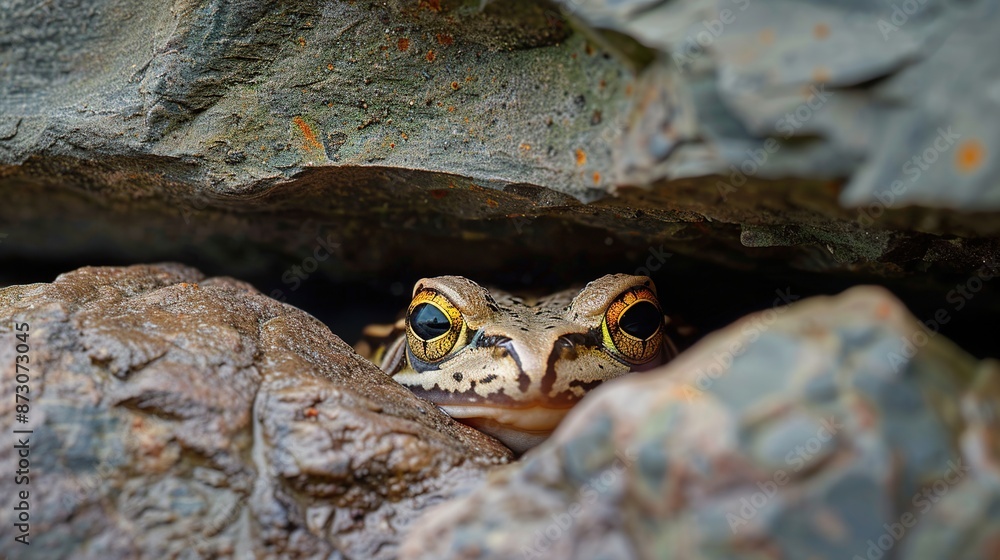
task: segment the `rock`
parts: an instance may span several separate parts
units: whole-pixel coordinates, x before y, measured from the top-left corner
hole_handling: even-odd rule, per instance
[[[168,264],[119,268],[83,268],[61,276],[52,283],[8,287],[0,291],[0,353],[5,386],[14,390],[16,351],[30,357],[29,423],[16,425],[13,393],[1,403],[0,460],[15,463],[15,428],[30,429],[30,484],[17,486],[9,475],[0,483],[4,496],[30,490],[30,556],[50,558],[394,558],[402,530],[424,509],[479,482],[487,470],[510,459],[510,452],[493,440],[454,421],[385,376],[310,315],[257,293],[250,285],[228,278],[206,278],[194,268]],[[3,508],[0,536],[9,550],[16,547],[11,507]],[[15,324],[28,324],[27,349],[17,346]]]
[[[323,274],[341,280],[457,273],[481,277],[504,273],[512,261],[561,262],[559,282],[581,281],[592,270],[634,270],[649,247],[745,270],[765,267],[894,277],[923,274],[943,288],[950,274],[969,274],[1000,257],[992,116],[991,60],[975,55],[993,47],[988,5],[932,0],[885,42],[877,21],[894,16],[889,4],[817,6],[780,0],[734,1],[735,21],[713,36],[726,2],[567,1],[572,21],[587,20],[644,43],[647,48],[598,47],[559,13],[533,1],[411,0],[380,2],[188,3],[181,9],[130,0],[96,0],[86,6],[3,2],[0,34],[6,41],[0,65],[0,199],[0,257],[71,263],[183,260],[257,280],[330,246]],[[927,149],[954,120],[958,139],[947,136],[932,165],[912,182],[907,161]],[[705,52],[675,65],[669,49],[684,53],[701,32],[712,36]],[[784,116],[801,108],[812,117],[790,126]],[[645,52],[639,65],[611,57]],[[287,297],[289,282],[261,288]],[[772,33],[772,21],[795,32]]]
[[[642,119],[613,156],[628,183],[649,183],[661,179],[704,174],[706,167],[723,176],[739,168],[748,176],[848,178],[839,200],[846,206],[880,205],[898,209],[910,204],[971,210],[1000,209],[999,160],[985,156],[996,151],[1000,138],[989,120],[978,118],[993,93],[982,77],[996,74],[995,62],[974,56],[997,47],[997,36],[987,31],[997,25],[1000,15],[987,1],[970,4],[954,0],[925,0],[919,3],[806,4],[786,0],[673,2],[664,0],[556,0],[576,18],[587,22],[600,41],[602,30],[629,37],[657,52],[663,73],[652,76],[650,87],[667,91],[671,110]],[[882,216],[864,216],[869,224]],[[742,185],[729,183],[727,189],[737,190]],[[660,145],[671,148],[655,155]],[[933,79],[948,72],[948,80]]]
[[[834,297],[819,297],[753,314],[710,336],[663,368],[608,384],[574,409],[550,440],[526,455],[521,462],[493,473],[488,484],[423,516],[404,542],[400,558],[583,558],[892,558],[918,559],[995,557],[1000,524],[995,504],[1000,503],[1000,447],[996,439],[1000,394],[996,362],[977,362],[937,332],[939,317],[918,321],[886,290],[861,286]]]

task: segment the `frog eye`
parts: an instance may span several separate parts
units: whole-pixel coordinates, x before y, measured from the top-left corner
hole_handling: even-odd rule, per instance
[[[409,347],[414,356],[421,361],[432,362],[440,360],[449,354],[465,331],[465,323],[460,312],[448,299],[433,290],[426,289],[417,293],[412,300],[406,316],[406,334]]]
[[[650,288],[641,286],[627,290],[614,299],[607,309],[601,327],[605,347],[618,357],[634,365],[644,364],[659,356],[663,339],[663,315],[655,295]]]
[[[429,341],[437,338],[449,332],[451,327],[451,324],[447,317],[441,309],[428,302],[424,302],[414,307],[410,319],[410,324],[414,334],[422,340]]]

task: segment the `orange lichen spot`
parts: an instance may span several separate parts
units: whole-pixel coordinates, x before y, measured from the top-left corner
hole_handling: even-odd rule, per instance
[[[830,30],[828,25],[821,23],[815,25],[813,29],[813,33],[814,37],[820,40],[826,39],[830,35]]]
[[[588,42],[585,46],[585,53],[588,55],[592,56],[595,52],[595,50],[592,45]]]
[[[303,145],[303,149],[308,151],[314,149],[323,149],[323,145],[319,142],[315,133],[305,120],[300,116],[293,117],[293,122],[301,131],[305,141]]]
[[[466,83],[467,82],[472,82],[476,80],[476,77],[471,75],[470,75],[465,78]]]
[[[812,78],[815,83],[825,83],[829,82],[830,78],[830,72],[828,68],[822,66],[818,66],[813,69],[813,73]],[[810,89],[810,95],[814,94]]]
[[[884,320],[888,318],[891,312],[891,307],[889,303],[885,302],[880,302],[875,310],[876,317],[880,320]]]
[[[334,70],[334,66],[332,63],[328,63],[327,67],[326,67],[328,71],[332,71]]]
[[[576,162],[577,166],[582,166],[586,164],[587,158],[586,153],[581,149],[576,149],[575,154]]]
[[[766,28],[760,31],[759,38],[760,43],[764,45],[770,45],[774,42],[775,36],[775,31],[771,28]]]
[[[448,112],[455,112],[456,108],[454,106],[450,106],[447,108]]]
[[[306,46],[306,42],[304,38],[305,37],[299,37],[297,40],[298,45],[301,47],[305,47]]]
[[[408,50],[410,45],[410,40],[407,38],[399,38],[397,41],[397,49],[404,52]]]
[[[596,185],[600,184],[601,176],[599,172],[594,172],[593,175],[592,180],[593,178],[593,183]]]
[[[454,40],[452,36],[442,33],[436,35],[437,44],[444,45],[449,45],[453,44]]]
[[[487,198],[486,201],[487,206],[491,207],[492,208],[496,208],[500,205],[499,204],[496,200],[489,198]]]
[[[392,149],[394,149],[396,145],[394,142],[390,142],[389,147]]]
[[[312,407],[307,407],[304,412],[304,416],[308,418],[314,418],[318,416],[319,412],[316,408]]]
[[[401,132],[400,135],[403,140],[408,140],[408,136],[405,132]]]
[[[460,89],[461,85],[457,81],[453,81],[451,84],[451,89],[456,90]]]
[[[526,143],[521,143],[519,147],[522,151],[526,151],[526,152],[531,150],[531,145]]]
[[[435,199],[442,199],[448,195],[448,191],[445,189],[433,189],[429,191],[430,196]]]
[[[986,156],[986,151],[985,147],[979,139],[973,138],[961,143],[958,147],[955,157],[955,167],[960,173],[967,174],[978,170],[982,165]]]
[[[425,57],[428,62],[432,62],[435,60],[436,56],[433,50],[429,50],[426,55]]]

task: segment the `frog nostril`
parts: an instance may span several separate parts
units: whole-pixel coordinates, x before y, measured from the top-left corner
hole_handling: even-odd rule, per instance
[[[476,346],[480,348],[487,348],[492,350],[494,358],[500,359],[512,356],[515,360],[519,362],[512,340],[510,338],[501,336],[484,336],[477,341]]]
[[[510,338],[501,336],[492,335],[488,336],[483,336],[476,341],[476,346],[481,348],[494,347],[504,348],[509,351],[512,349],[512,342]]]
[[[575,333],[570,333],[559,337],[555,342],[553,346],[553,350],[550,361],[554,358],[561,360],[574,360],[578,358],[578,348],[594,345],[585,334]]]
[[[560,336],[556,341],[554,346],[556,350],[561,350],[564,348],[574,349],[582,346],[593,345],[593,342],[588,339],[587,335],[579,333],[571,333]]]

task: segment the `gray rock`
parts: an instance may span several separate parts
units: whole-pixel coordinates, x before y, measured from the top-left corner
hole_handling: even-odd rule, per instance
[[[892,18],[893,3],[824,4],[765,0],[750,2],[564,2],[573,19],[617,31],[616,40],[578,32],[557,12],[527,0],[494,2],[481,9],[479,0],[393,0],[388,2],[190,3],[181,8],[138,2],[0,2],[0,216],[0,257],[79,263],[195,259],[241,277],[259,277],[311,255],[319,237],[340,248],[323,273],[339,281],[373,273],[396,278],[409,261],[443,272],[482,276],[500,273],[515,258],[590,264],[601,269],[633,269],[650,246],[735,267],[764,266],[896,276],[930,271],[941,289],[949,273],[970,274],[986,261],[1000,260],[995,213],[957,214],[948,208],[995,209],[991,67],[989,26],[996,14],[990,3],[928,2],[883,42],[878,18]],[[951,125],[959,135],[933,167],[914,179],[901,166]],[[717,37],[709,30],[725,8],[739,12]],[[582,264],[562,266],[567,281],[591,274]],[[811,115],[800,127],[784,121],[800,108]],[[759,166],[753,155],[768,147],[780,147]],[[712,36],[705,49],[688,52],[703,32]],[[898,178],[903,190],[871,198]],[[926,209],[893,210],[913,202]]]
[[[121,268],[84,268],[61,276],[53,283],[9,287],[0,291],[0,351],[5,387],[15,387],[16,324],[28,323],[29,389],[29,423],[16,425],[13,393],[1,405],[0,460],[15,464],[15,428],[30,429],[30,483],[21,485],[7,475],[0,484],[7,497],[25,489],[30,492],[30,546],[17,551],[22,558],[392,558],[409,523],[426,508],[480,482],[487,470],[510,459],[510,452],[489,437],[456,422],[389,379],[308,314],[265,297],[246,284],[229,278],[206,278],[196,270],[175,264]],[[11,506],[0,512],[0,535],[8,551],[18,547]]]
[[[660,153],[656,164],[637,165],[634,140],[613,156],[635,183],[712,173],[728,174],[730,167],[754,170],[747,174],[766,178],[797,177],[849,178],[839,200],[848,207],[878,203],[893,209],[913,204],[971,210],[1000,209],[1000,187],[995,179],[1000,169],[995,153],[1000,141],[990,117],[998,100],[994,80],[1000,73],[996,60],[979,54],[996,50],[998,38],[991,31],[1000,20],[1000,11],[993,2],[944,0],[823,3],[782,0],[698,0],[687,2],[663,0],[558,0],[565,9],[594,28],[622,33],[657,51],[668,76],[654,80],[671,91],[668,114],[630,134],[649,147],[656,147],[655,134],[676,128],[676,150]],[[682,121],[697,113],[697,129]],[[639,158],[656,150],[639,150]]]
[[[815,298],[751,315],[707,337],[665,367],[608,384],[575,408],[549,441],[493,476],[485,487],[427,513],[405,540],[401,558],[831,558],[988,558],[997,534],[998,448],[996,439],[999,398],[995,362],[978,362],[936,332],[936,323],[918,321],[885,290],[861,286],[834,297]]]

